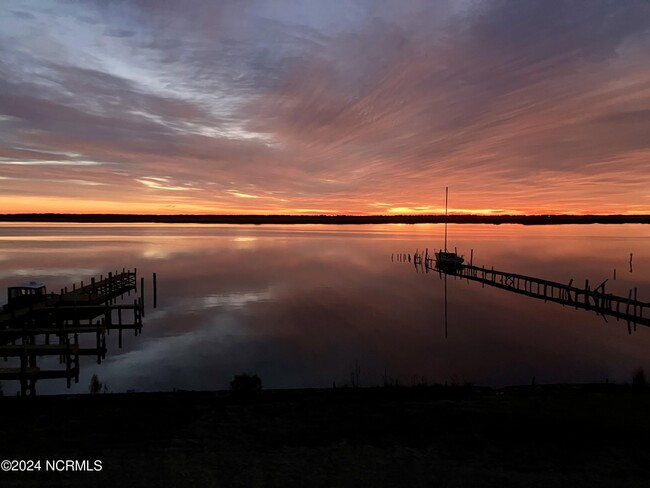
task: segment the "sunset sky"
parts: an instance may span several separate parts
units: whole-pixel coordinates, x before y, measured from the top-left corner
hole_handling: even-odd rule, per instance
[[[650,213],[650,2],[646,0],[557,1],[553,0],[280,0],[264,1],[168,0],[96,1],[2,0],[0,7],[0,213],[23,212],[345,214],[436,213],[444,211],[444,187],[450,186],[452,212],[535,213]]]

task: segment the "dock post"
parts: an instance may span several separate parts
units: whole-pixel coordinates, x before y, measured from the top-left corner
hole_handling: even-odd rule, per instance
[[[630,324],[630,320],[629,316],[630,308],[630,304],[632,297],[632,290],[630,289],[628,296],[627,304],[626,308],[626,312],[625,312],[627,317],[626,318],[628,327],[628,331],[631,335]]]
[[[157,308],[157,276],[155,272],[153,274],[153,307],[154,309]]]
[[[141,277],[141,281],[140,283],[141,287],[140,292],[140,299],[141,313],[143,317],[145,315],[144,310],[144,277]]]
[[[634,330],[636,331],[637,324],[636,320],[637,314],[637,287],[635,287],[634,290],[634,307],[633,311],[635,319],[634,324]]]
[[[66,384],[67,388],[70,388],[71,384],[71,376],[72,378],[71,369],[71,358],[69,354],[66,358],[65,362],[66,368]]]
[[[113,302],[112,301],[113,287],[113,274],[114,273],[110,272],[108,274],[108,286],[109,296],[112,298],[109,298],[109,303]]]
[[[97,365],[101,364],[101,351],[100,353],[101,342],[99,329],[97,329],[96,334],[96,339],[97,359]]]

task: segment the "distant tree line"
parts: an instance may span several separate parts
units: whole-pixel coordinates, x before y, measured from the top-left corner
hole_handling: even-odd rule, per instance
[[[9,222],[58,222],[81,223],[194,223],[217,224],[337,224],[378,224],[399,223],[406,224],[433,223],[480,224],[512,224],[535,225],[581,224],[598,224],[650,223],[650,215],[450,215],[446,217],[442,215],[382,215],[366,216],[344,215],[152,215],[140,214],[136,215],[118,214],[83,214],[31,213],[29,214],[0,214],[0,221]]]

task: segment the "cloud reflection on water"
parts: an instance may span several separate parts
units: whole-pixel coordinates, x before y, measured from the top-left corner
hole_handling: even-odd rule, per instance
[[[68,251],[80,265],[106,270],[127,264],[149,279],[151,272],[157,271],[159,309],[147,313],[142,337],[125,337],[123,351],[111,346],[106,362],[99,367],[82,365],[82,381],[72,391],[85,391],[93,371],[114,390],[225,388],[234,375],[246,370],[260,375],[266,387],[312,387],[348,383],[350,365],[358,361],[363,385],[380,384],[384,375],[409,383],[424,376],[431,382],[462,381],[495,385],[529,382],[534,374],[538,382],[628,380],[636,367],[650,368],[646,351],[650,343],[650,332],[643,327],[630,337],[625,324],[611,319],[608,324],[591,312],[567,308],[448,277],[449,335],[444,339],[444,283],[436,273],[416,273],[412,264],[391,262],[391,254],[440,245],[441,226],[433,226],[267,227],[204,226],[199,229],[166,227],[131,230],[129,236],[110,237],[114,229],[96,229],[104,238],[99,250],[76,245],[71,238]],[[474,263],[559,281],[608,278],[614,266],[619,266],[619,279],[608,281],[608,291],[624,295],[631,286],[638,286],[640,300],[650,298],[650,261],[645,254],[650,232],[645,226],[571,226],[540,228],[516,226],[453,226],[453,243],[466,255],[474,248]],[[34,253],[41,267],[48,265],[66,278],[59,254]],[[31,255],[30,244],[22,242],[14,252],[18,267]],[[635,253],[635,271],[631,275],[624,267],[631,248]],[[143,251],[157,248],[167,259],[151,256],[143,261]],[[38,391],[62,389],[42,382]],[[10,266],[3,262],[3,273],[12,273]],[[149,287],[146,294],[148,307],[151,299]],[[238,247],[242,241],[252,246]]]

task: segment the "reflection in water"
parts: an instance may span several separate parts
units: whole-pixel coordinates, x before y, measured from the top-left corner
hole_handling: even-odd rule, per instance
[[[644,328],[630,338],[624,328],[604,323],[600,317],[570,308],[555,307],[449,276],[447,282],[449,336],[444,337],[444,282],[434,273],[413,273],[414,251],[433,247],[443,231],[441,225],[293,226],[161,225],[28,226],[1,225],[0,253],[11,258],[0,262],[1,288],[30,279],[44,281],[55,290],[71,282],[67,270],[107,269],[118,262],[146,276],[158,272],[159,310],[147,315],[146,334],[137,341],[129,341],[99,366],[89,358],[81,358],[80,382],[70,390],[85,392],[94,372],[113,391],[227,388],[234,375],[244,372],[259,374],[266,387],[327,387],[350,382],[350,365],[357,360],[361,385],[379,384],[386,375],[403,383],[425,376],[430,382],[463,381],[489,385],[528,383],[533,375],[540,382],[626,381],[639,366],[650,370],[650,332]],[[639,296],[650,296],[650,259],[645,254],[650,238],[648,226],[545,226],[541,227],[457,225],[451,229],[457,249],[474,249],[475,257],[500,269],[515,269],[524,275],[543,276],[560,283],[581,282],[601,283],[614,268],[626,269],[630,251],[634,252],[634,273],[620,273],[607,292],[625,296],[630,288],[638,287]],[[65,382],[54,380],[39,387],[39,393],[65,392]],[[409,266],[397,266],[385,258],[397,249],[412,249],[402,257]],[[50,275],[17,278],[16,270],[31,269]],[[114,334],[106,337],[109,348],[118,341]],[[151,292],[144,294],[150,307]]]
[[[77,276],[90,276],[99,274],[99,270],[90,268],[86,269],[62,268],[25,268],[21,269],[4,269],[0,271],[0,279],[12,278],[15,277],[29,278],[35,276],[42,276],[53,277],[67,274],[69,276],[74,280]]]
[[[265,300],[272,300],[272,295],[270,290],[266,290],[259,292],[246,292],[230,294],[216,295],[211,295],[201,298],[201,308],[228,307],[240,308],[250,303]]]
[[[418,255],[416,250],[414,260],[417,273],[419,264],[424,263],[426,270],[436,270],[445,280],[445,327],[447,323],[447,288],[446,281],[448,275],[494,287],[548,302],[553,302],[572,307],[593,311],[607,322],[607,316],[625,320],[628,325],[628,332],[631,333],[631,323],[636,331],[636,324],[650,326],[650,319],[647,315],[650,308],[650,303],[638,300],[636,287],[630,290],[627,297],[606,293],[607,278],[592,290],[587,279],[584,288],[573,286],[573,278],[566,284],[510,272],[506,272],[470,264],[462,264],[462,260],[457,260],[454,252],[451,260],[446,256],[452,253],[435,253],[435,259],[429,259],[427,255]]]
[[[129,304],[116,304],[118,299],[122,300],[136,290],[137,276],[135,272],[123,270],[122,272],[109,272],[105,278],[91,278],[90,283],[73,284],[70,288],[65,287],[58,293],[48,292],[44,283],[33,281],[8,288],[8,301],[0,310],[0,354],[7,363],[10,357],[17,363],[0,369],[0,379],[19,381],[21,395],[36,395],[36,382],[44,380],[65,379],[67,388],[71,387],[71,380],[79,381],[79,356],[96,356],[99,365],[107,352],[105,334],[112,330],[117,332],[121,348],[123,329],[131,329],[138,333],[142,328],[143,305],[141,284],[141,296]],[[38,365],[39,358],[57,357],[64,368],[43,368]],[[96,342],[93,347],[82,347],[79,336],[94,335]],[[131,323],[125,322],[122,317],[126,311],[132,311],[133,319]],[[94,375],[92,391],[97,393],[100,383]]]

